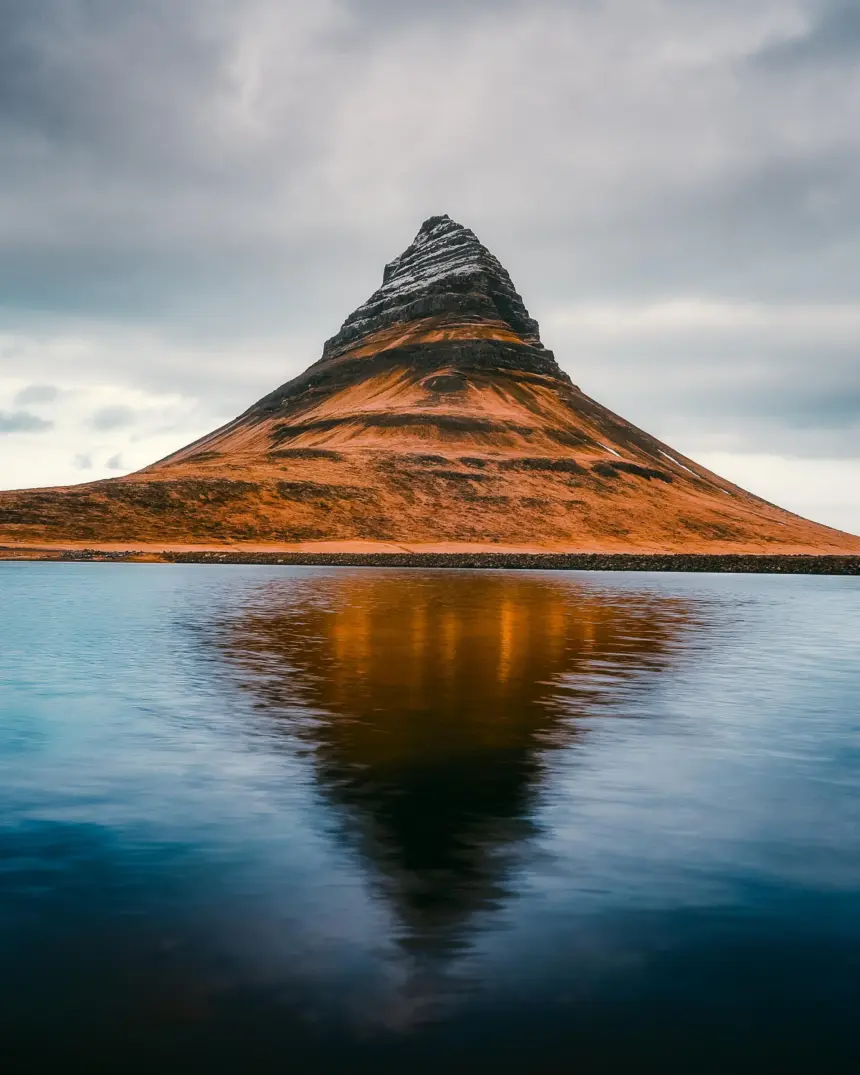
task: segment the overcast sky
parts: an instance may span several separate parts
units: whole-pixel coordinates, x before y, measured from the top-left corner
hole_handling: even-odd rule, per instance
[[[224,421],[319,357],[322,343],[380,282],[383,265],[408,244],[424,217],[445,211],[471,228],[504,263],[560,363],[586,392],[689,455],[793,510],[860,533],[860,2],[845,0],[201,0],[0,0],[0,488],[78,481],[134,470]]]

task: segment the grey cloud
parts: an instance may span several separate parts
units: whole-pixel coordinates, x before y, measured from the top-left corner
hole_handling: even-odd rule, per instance
[[[130,154],[134,145],[178,149],[170,140],[190,111],[205,120],[205,102],[183,91],[211,78],[220,79],[230,47],[226,2],[203,0],[192,9],[163,0],[140,0],[119,6],[109,0],[44,0],[38,6],[13,2],[0,3],[0,97],[4,124],[39,134],[50,141],[77,142],[91,151],[121,145]],[[146,122],[134,129],[125,125],[131,111]]]
[[[95,412],[90,419],[90,424],[95,430],[106,431],[127,427],[134,424],[136,417],[134,410],[128,406],[120,405],[115,405],[102,408]]]
[[[807,65],[829,65],[840,62],[855,63],[860,55],[860,9],[855,0],[832,0],[823,4],[804,33],[765,51],[761,58],[763,63],[779,67],[795,67]]]
[[[52,303],[68,302],[71,309],[95,307],[182,319],[198,305],[219,311],[231,292],[234,318],[260,302],[267,317],[281,310],[300,319],[311,287],[360,275],[361,262],[341,256],[355,234],[374,255],[408,241],[405,232],[431,210],[450,210],[502,231],[539,258],[548,231],[577,266],[577,247],[604,285],[638,286],[641,275],[626,281],[622,242],[650,252],[650,282],[691,270],[708,275],[712,254],[655,245],[654,235],[670,231],[679,196],[656,198],[646,188],[647,171],[620,157],[615,184],[588,177],[596,162],[634,134],[633,147],[651,130],[658,160],[701,152],[700,120],[711,124],[711,137],[731,137],[737,76],[727,63],[722,86],[705,60],[689,67],[691,87],[703,68],[716,99],[673,93],[674,67],[635,70],[636,24],[624,35],[634,4],[465,4],[457,10],[495,33],[483,49],[479,39],[445,40],[450,11],[425,4],[352,3],[306,27],[297,7],[254,0],[242,16],[211,0],[190,8],[157,0],[128,5],[53,2],[8,27],[7,97],[17,102],[17,124],[26,133],[38,132],[61,159],[74,152],[77,173],[63,177],[60,205],[71,203],[56,224],[55,269],[48,272],[38,244],[23,242],[5,282],[21,281],[19,301],[38,294],[46,276]],[[745,25],[740,6],[705,0],[683,4],[653,4],[652,44],[681,24],[682,46],[701,48],[696,35],[712,23]],[[705,174],[688,185],[694,206],[700,197],[699,230],[718,252],[724,233],[719,192],[735,197],[732,183]],[[367,201],[343,205],[355,169],[399,175],[396,218]],[[295,75],[272,69],[258,26],[271,30],[275,46],[295,36],[308,47]],[[527,30],[520,74],[492,52],[522,25]],[[558,42],[580,35],[595,54],[578,76]],[[776,92],[747,72],[743,92],[767,108],[781,106]],[[29,142],[23,148],[31,205],[55,174],[34,176]],[[381,118],[374,127],[369,114],[343,126],[357,89]],[[420,79],[432,74],[442,45],[452,66],[443,85]],[[736,232],[738,255],[748,255],[765,228]],[[474,137],[449,144],[444,129],[470,123],[474,112]],[[427,55],[408,29],[416,17],[429,24]],[[753,140],[738,125],[752,158],[735,179],[758,175]],[[387,234],[367,234],[358,220],[370,208]],[[262,128],[255,136],[240,119],[243,95]],[[243,45],[251,56],[248,92],[239,71]],[[361,135],[342,162],[339,141],[357,129]],[[589,235],[598,198],[611,211]],[[81,169],[93,168],[93,188],[80,189]],[[323,268],[303,287],[307,266],[320,260]],[[792,218],[783,214],[777,224],[790,240]],[[367,200],[382,196],[377,184],[367,184]],[[511,154],[506,134],[516,132],[517,153]],[[769,267],[758,257],[761,287]],[[386,154],[395,153],[397,172],[387,167]],[[80,234],[67,234],[73,220],[80,221]],[[374,63],[382,73],[374,93]],[[369,56],[363,34],[373,31]],[[701,12],[701,28],[688,12]],[[677,143],[665,144],[676,127]]]
[[[452,30],[463,23],[493,13],[498,16],[524,6],[523,0],[435,0],[431,5],[424,0],[344,0],[342,7],[351,17],[344,28],[344,37],[351,39],[374,35],[386,35],[404,28],[441,21]],[[557,0],[529,0],[534,8],[542,7],[551,10],[559,5]],[[601,0],[568,0],[583,9],[593,8]]]
[[[113,470],[120,470],[124,469],[124,463],[123,465],[121,454],[118,453],[109,458],[106,463],[106,468]]]
[[[74,467],[79,470],[85,470],[92,469],[93,463],[91,455],[86,453],[80,453],[75,455],[73,463]]]
[[[20,405],[47,403],[53,402],[59,397],[60,393],[59,389],[53,385],[45,384],[32,384],[19,391],[16,395],[14,402]]]
[[[793,343],[774,333],[670,333],[657,339],[562,345],[556,352],[576,383],[586,392],[664,440],[681,437],[685,444],[743,452],[813,457],[850,456],[860,458],[860,378],[857,359],[860,345],[816,344],[810,340]],[[759,337],[747,342],[745,335]]]
[[[53,428],[54,423],[38,416],[25,411],[0,412],[0,433],[32,433],[45,432]]]

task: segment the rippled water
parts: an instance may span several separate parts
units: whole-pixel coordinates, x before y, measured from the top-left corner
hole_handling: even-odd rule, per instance
[[[834,578],[359,570],[0,563],[0,1036],[5,1071],[76,1059],[89,1070],[160,1064],[160,1071],[693,1071],[858,1071],[857,1005],[860,1000],[860,580]]]

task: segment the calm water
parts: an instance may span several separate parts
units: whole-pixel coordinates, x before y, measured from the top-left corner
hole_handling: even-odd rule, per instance
[[[158,1063],[160,1071],[444,1071],[850,1071],[860,1069],[860,580],[834,578],[357,570],[0,563],[0,1046],[4,1071],[78,1059],[91,1071]]]

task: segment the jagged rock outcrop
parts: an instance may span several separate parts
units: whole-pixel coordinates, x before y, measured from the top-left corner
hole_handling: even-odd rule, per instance
[[[400,325],[426,318],[446,319],[450,326],[467,323],[502,323],[526,344],[542,349],[537,322],[530,317],[505,268],[478,240],[472,231],[442,215],[427,219],[408,248],[385,266],[382,286],[347,318],[340,330],[324,347],[324,356],[335,355],[364,342],[365,346],[376,334]]]
[[[397,549],[475,547],[617,552],[860,552],[860,539],[799,518],[727,482],[600,405],[574,385],[547,348],[505,269],[469,230],[445,216],[429,217],[407,249],[385,267],[381,288],[348,317],[315,364],[250,407],[232,422],[134,475],[67,488],[0,493],[0,543],[179,545],[334,543],[345,548],[359,541]]]

